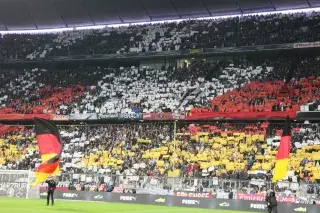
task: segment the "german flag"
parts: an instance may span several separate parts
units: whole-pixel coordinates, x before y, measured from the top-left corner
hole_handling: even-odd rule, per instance
[[[281,139],[279,149],[278,147],[278,152],[276,156],[276,163],[274,171],[273,178],[272,182],[276,182],[283,179],[287,174],[289,160],[290,150],[291,139],[290,132],[290,120],[288,116],[287,116]]]
[[[38,144],[40,155],[42,160],[42,164],[36,169],[35,173],[36,179],[32,186],[35,186],[43,182],[52,175],[56,174],[60,171],[59,167],[60,159],[62,152],[62,144],[60,135],[58,130],[56,126],[52,121],[36,118],[34,118],[35,124],[36,137]]]

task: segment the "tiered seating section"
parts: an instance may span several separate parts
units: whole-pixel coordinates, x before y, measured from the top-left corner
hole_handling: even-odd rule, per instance
[[[49,70],[36,68],[29,70],[17,70],[12,73],[11,71],[4,71],[1,77],[0,101],[1,105],[0,113],[3,114],[19,113],[26,114],[69,114],[74,106],[77,106],[82,97],[84,97],[85,93],[92,90],[98,79],[102,78],[102,71],[98,68],[93,69],[85,68],[73,70],[74,69],[58,70]]]
[[[208,48],[261,45],[287,43],[306,42],[314,42],[319,41],[319,30],[317,26],[319,15],[316,11],[311,14],[302,13],[288,14],[275,14],[263,16],[248,16],[223,19],[199,20],[190,20],[177,23],[170,23],[147,25],[143,25],[115,28],[107,28],[96,30],[67,31],[60,34],[26,35],[4,35],[0,40],[0,55],[4,58],[20,58],[32,60],[38,58],[45,58],[51,56],[84,55],[137,52],[156,52],[178,50],[188,50],[194,48]]]
[[[36,68],[28,70],[4,70],[0,77],[0,114],[51,114],[90,113],[109,114],[120,113],[134,113],[190,111],[192,115],[205,112],[258,112],[285,111],[294,113],[300,110],[301,106],[306,106],[311,110],[318,110],[320,97],[320,78],[318,57],[309,57],[302,60],[294,70],[290,70],[290,64],[288,60],[282,59],[266,62],[247,61],[242,63],[229,61],[209,62],[202,60],[192,60],[189,66],[171,67],[160,69],[151,68],[146,66],[126,68],[108,68],[92,66],[64,69],[40,69]],[[289,82],[285,83],[286,76],[290,75],[289,69],[292,77]]]
[[[33,127],[21,126],[0,126],[0,133],[1,137],[0,142],[0,163],[1,167],[8,169],[18,170],[33,169],[35,168],[35,164],[38,156],[36,156],[37,148],[35,136],[34,132]]]
[[[224,179],[239,179],[246,180],[251,176],[271,180],[273,170],[275,162],[275,156],[282,132],[282,125],[265,122],[261,123],[252,122],[247,124],[239,123],[222,123],[216,122],[204,124],[179,124],[175,141],[172,124],[137,124],[82,126],[59,126],[64,144],[61,169],[65,173],[81,173],[141,175],[177,177],[218,177]],[[292,141],[288,175],[287,179],[292,182],[310,182],[314,183],[320,180],[320,125],[315,123],[292,124]],[[6,126],[1,128],[2,132],[0,143],[1,147],[0,158],[0,169],[34,169],[40,162],[32,127],[22,126]]]
[[[204,107],[199,109],[195,108],[191,110],[193,113],[210,111],[225,112],[260,112],[283,111],[300,111],[300,106],[313,100],[319,100],[320,98],[319,88],[320,84],[320,77],[316,78],[315,76],[311,76],[300,81],[292,81],[289,85],[283,81],[263,82],[253,82],[247,83],[241,88],[229,91],[211,100],[211,108]]]

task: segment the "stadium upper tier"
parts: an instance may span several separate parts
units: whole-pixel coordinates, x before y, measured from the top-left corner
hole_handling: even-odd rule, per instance
[[[267,60],[263,62],[251,61],[240,62],[230,61],[208,62],[204,60],[195,60],[188,65],[184,64],[180,67],[168,67],[160,70],[148,67],[134,68],[104,68],[95,66],[72,69],[40,69],[36,68],[28,70],[2,71],[0,79],[0,114],[68,114],[73,113],[77,114],[86,113],[112,114],[121,113],[126,114],[135,113],[188,111],[193,115],[200,112],[260,112],[281,111],[294,112],[299,111],[301,106],[308,104],[310,112],[319,110],[320,90],[320,62],[318,57],[306,57],[292,69],[289,60],[279,58],[276,62]],[[290,80],[285,83],[286,76],[291,76]]]
[[[199,125],[178,123],[176,137],[174,141],[174,130],[173,123],[126,124],[120,125],[70,126],[59,126],[64,145],[63,148],[61,169],[63,173],[114,174],[180,177],[216,177],[230,179],[248,180],[248,177],[267,180],[271,179],[283,126],[279,124],[271,124],[267,122],[259,123],[243,124],[213,122]],[[292,124],[292,137],[289,166],[288,178],[292,183],[301,181],[312,182],[320,181],[320,128],[319,124]],[[0,144],[0,169],[35,169],[41,161],[37,148],[33,126],[1,126],[0,131],[1,135]]]
[[[210,20],[192,20],[175,23],[158,24],[150,25],[135,25],[127,27],[113,28],[108,28],[95,30],[68,31],[58,34],[7,34],[0,37],[0,57],[5,58],[14,58],[27,59],[44,58],[51,56],[83,55],[120,53],[135,52],[156,52],[197,48],[208,48],[261,45],[302,42],[311,42],[320,41],[319,14],[315,12],[311,14],[300,13],[290,14],[275,14],[263,16],[257,16],[259,15]]]

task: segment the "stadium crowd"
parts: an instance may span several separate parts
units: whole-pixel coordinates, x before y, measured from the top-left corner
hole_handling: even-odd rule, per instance
[[[319,41],[319,29],[318,25],[319,13],[314,12],[311,14],[303,13],[285,14],[255,15],[220,19],[198,20],[189,20],[176,23],[169,23],[146,25],[131,25],[127,27],[111,28],[107,28],[96,30],[84,30],[68,31],[57,34],[35,34],[37,35],[18,34],[14,35],[10,34],[0,37],[0,55],[3,58],[22,58],[32,60],[36,58],[44,58],[50,56],[84,55],[101,54],[109,54],[135,52],[154,52],[208,48],[262,45],[286,43],[305,42],[314,42]]]
[[[149,177],[142,183],[156,186],[169,178],[182,178],[182,184],[185,190],[194,187],[194,179],[205,178],[205,180],[216,178],[230,188],[233,181],[243,182],[242,190],[247,190],[248,182],[254,185],[258,183],[259,186],[251,187],[253,193],[258,193],[271,179],[283,125],[265,122],[235,123],[217,122],[192,124],[178,123],[176,135],[174,131],[173,123],[148,123],[100,125],[60,126],[59,127],[64,144],[62,157],[61,168],[64,177],[70,177],[66,181],[73,184],[90,184],[96,186],[103,181],[113,185],[124,183],[129,184],[133,182],[139,182],[139,177]],[[320,127],[318,123],[292,123],[292,130],[291,155],[286,180],[288,184],[311,184],[320,182]],[[41,162],[36,143],[34,130],[32,126],[1,126],[2,135],[0,141],[0,169],[35,169]],[[202,183],[202,187],[213,188],[215,184],[211,181]],[[81,174],[86,174],[91,178],[89,183],[87,179],[81,179]],[[293,192],[298,189],[288,187],[286,193]],[[101,177],[105,179],[97,179],[93,177]]]
[[[204,59],[187,62],[179,66],[171,66],[158,69],[147,66],[114,68],[98,66],[80,66],[76,68],[43,68],[3,70],[0,75],[0,114],[59,114],[63,115],[96,113],[101,114],[130,114],[156,112],[186,112],[190,115],[209,112],[237,113],[242,112],[275,112],[320,111],[320,57],[305,56],[300,58],[289,59],[284,57],[261,61],[248,59],[244,61],[224,60],[214,62]],[[266,183],[271,180],[275,162],[275,157],[280,140],[282,125],[266,122],[251,122],[242,123],[232,122],[213,122],[192,124],[183,122],[179,122],[175,133],[173,123],[134,123],[102,125],[77,125],[59,126],[64,145],[62,154],[61,171],[76,182],[82,182],[80,174],[114,177],[121,176],[128,181],[137,182],[137,176],[144,176],[151,180],[148,184],[156,184],[161,179],[182,178],[184,187],[188,181],[200,178],[224,180],[253,181]],[[208,48],[244,46],[315,41],[319,40],[319,14],[276,14],[264,16],[247,16],[215,20],[192,20],[174,23],[143,25],[95,30],[67,31],[60,34],[26,35],[5,35],[0,37],[0,56],[4,58],[25,58],[32,59],[53,56],[106,54],[136,52],[151,52]],[[320,124],[307,122],[303,123],[292,123],[291,141],[291,155],[286,182],[291,183],[306,183],[311,184],[320,182]],[[1,125],[0,130],[0,169],[35,169],[41,161],[37,147],[33,126],[13,126]],[[212,186],[214,182],[204,181],[202,186]],[[257,193],[262,189],[258,187],[249,193]],[[170,188],[168,181],[165,186]]]
[[[187,109],[192,113],[211,111],[238,112],[247,110],[251,112],[264,110],[277,111],[299,110],[300,106],[308,105],[310,110],[319,102],[319,57],[302,59],[293,70],[289,62],[283,59],[277,61],[253,62],[222,61],[213,63],[205,60],[196,60],[185,66],[165,68],[161,70],[144,67],[137,67],[113,69],[94,66],[75,69],[57,70],[36,69],[3,73],[1,91],[1,113],[54,113],[58,114],[79,113],[117,113],[162,112]],[[59,126],[64,144],[61,169],[64,174],[80,174],[80,173],[117,176],[124,175],[130,177],[143,176],[153,178],[217,178],[221,180],[233,180],[244,181],[249,180],[266,182],[271,180],[282,127],[274,124],[253,122],[241,123],[211,122],[213,123],[191,125],[183,123],[179,124],[175,135],[173,123],[152,123],[142,124]],[[287,179],[289,183],[320,183],[320,172],[319,168],[320,130],[319,124],[292,124],[292,143],[290,167]],[[34,169],[41,163],[37,149],[33,126],[1,126],[0,155],[0,168],[5,169]],[[80,176],[71,176],[75,182],[81,182]],[[284,82],[287,76],[292,76],[286,87]],[[258,187],[252,194],[262,189]],[[158,180],[149,183],[157,184]],[[238,108],[233,109],[232,104]]]
[[[61,69],[40,69],[36,68],[27,70],[3,70],[0,80],[0,114],[20,113],[25,114],[79,114],[83,113],[114,114],[118,113],[129,114],[135,113],[188,111],[193,114],[201,112],[246,112],[299,111],[302,106],[304,110],[315,111],[319,110],[320,88],[319,57],[304,57],[293,70],[289,60],[283,59],[259,62],[255,61],[228,61],[212,62],[204,60],[192,60],[189,65],[185,64],[178,67],[169,67],[161,69],[151,68],[146,66],[126,68],[108,68],[96,66],[82,66],[77,68]],[[291,76],[290,81],[287,76]]]

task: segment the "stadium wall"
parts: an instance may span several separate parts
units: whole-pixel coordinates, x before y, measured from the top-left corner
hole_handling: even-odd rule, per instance
[[[253,201],[238,200],[228,199],[206,198],[195,198],[185,197],[169,196],[153,195],[131,194],[110,193],[102,192],[95,192],[73,191],[55,191],[55,198],[64,200],[106,202],[126,203],[137,204],[144,204],[155,205],[170,206],[191,207],[211,209],[232,210],[246,211],[261,212],[266,212],[267,208],[265,202]],[[320,206],[314,205],[308,205],[289,203],[278,203],[278,212],[295,212],[320,213]],[[47,195],[45,191],[41,189],[40,198],[45,199]]]

